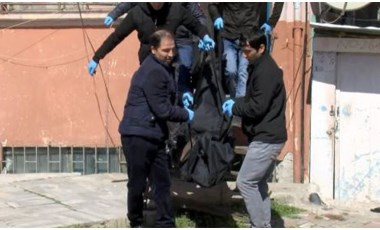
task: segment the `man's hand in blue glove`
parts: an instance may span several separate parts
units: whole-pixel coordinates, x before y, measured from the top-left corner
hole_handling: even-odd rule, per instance
[[[113,18],[109,16],[108,16],[104,18],[104,25],[107,26],[111,26],[113,22]]]
[[[214,22],[214,27],[218,30],[222,29],[224,27],[224,23],[222,18],[220,17],[218,17]]]
[[[186,122],[191,123],[194,118],[194,112],[186,107],[184,108],[187,110],[189,117],[188,121]]]
[[[272,30],[272,28],[269,24],[265,23],[259,28],[262,30],[267,34],[271,34]]]
[[[108,27],[111,26],[114,21],[115,20],[111,17],[110,16],[106,16],[104,20],[104,25]]]
[[[203,47],[201,49],[208,51],[212,50],[215,46],[215,44],[214,40],[209,37],[210,36],[206,34],[203,38],[202,40],[203,44]]]
[[[189,92],[187,92],[183,94],[182,97],[182,102],[184,106],[184,107],[189,108],[192,104],[193,106],[193,102],[194,100],[192,94]]]
[[[232,109],[235,102],[234,100],[230,99],[229,99],[223,103],[222,108],[223,113],[227,115],[228,117],[232,117],[233,113],[232,114]]]
[[[96,69],[98,65],[98,63],[97,63],[93,60],[91,60],[88,64],[88,71],[91,76],[92,76],[96,73]]]
[[[202,39],[199,39],[198,46],[199,49],[203,50],[204,48],[204,44]]]

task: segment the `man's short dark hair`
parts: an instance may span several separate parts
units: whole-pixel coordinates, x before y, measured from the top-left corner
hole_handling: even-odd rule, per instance
[[[150,46],[152,46],[156,48],[159,47],[161,42],[163,38],[167,38],[175,40],[174,39],[174,35],[170,31],[162,29],[162,30],[155,31],[150,37],[149,42]]]
[[[265,50],[267,46],[267,41],[266,36],[264,32],[260,30],[255,30],[253,31],[252,31],[242,34],[240,38],[240,43],[241,47],[245,46],[247,42],[253,48],[257,50],[259,49],[261,44],[265,44]]]

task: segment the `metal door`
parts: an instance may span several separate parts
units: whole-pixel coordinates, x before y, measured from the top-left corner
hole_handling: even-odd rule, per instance
[[[375,54],[339,53],[337,57],[336,74],[337,78],[336,101],[336,109],[335,152],[335,198],[341,200],[365,200],[380,201],[380,54]]]

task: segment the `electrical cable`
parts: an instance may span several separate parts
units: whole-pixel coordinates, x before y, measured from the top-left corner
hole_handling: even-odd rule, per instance
[[[5,28],[2,28],[0,31],[1,31],[17,27],[21,25],[26,24],[33,21],[38,20],[37,18],[29,20],[23,22],[12,25]]]
[[[293,86],[287,94],[286,103],[288,103],[289,99],[292,94],[293,90],[295,90],[296,95],[297,95],[301,86],[301,84],[297,85],[299,86],[294,86],[294,82],[296,82],[298,77],[298,74],[300,70],[301,66],[302,63],[304,58],[306,58],[307,49],[303,49],[299,63],[296,71],[295,76],[293,83]],[[293,112],[290,118],[288,123],[287,128],[288,129],[290,125],[291,124],[294,117],[294,113]],[[307,41],[308,44],[310,40],[311,42],[311,38],[310,37]],[[303,75],[306,73],[306,69],[305,72],[301,75]],[[304,47],[304,45],[299,45],[302,47]],[[304,36],[306,36],[305,34]]]
[[[106,125],[102,116],[100,104],[100,102],[96,89],[96,82],[94,77],[92,78],[93,80],[94,94],[96,99],[98,110],[101,120],[106,132],[111,141],[113,146],[116,148],[116,145]],[[86,39],[86,34],[87,36],[88,41],[91,45],[91,42],[84,28],[84,23],[80,7],[79,2],[77,3],[81,21],[82,25],[83,39],[86,52],[86,55],[89,62],[90,60],[90,59],[88,55],[88,51]],[[112,104],[110,100],[110,98],[108,98],[112,108]],[[104,80],[103,72],[101,72],[101,73]],[[115,111],[114,111],[117,118],[118,120],[118,118]],[[108,90],[107,89],[107,94],[108,94]],[[107,88],[107,84],[106,87]]]
[[[346,12],[347,2],[344,2],[344,5],[342,10],[340,14],[336,19],[332,21],[328,21],[323,19],[322,15],[323,14],[323,16],[325,16],[330,9],[332,9],[332,7],[330,7],[325,10],[321,15],[321,21],[325,23],[333,24],[335,23],[344,16],[345,12]]]
[[[49,65],[38,65],[26,64],[19,62],[13,61],[9,59],[5,59],[1,57],[0,56],[0,60],[5,61],[0,64],[2,64],[6,62],[16,65],[28,67],[44,69],[48,69],[52,67],[60,66],[69,64],[77,62],[82,60],[86,58],[86,56],[84,56],[77,59],[71,60],[66,62]]]
[[[12,58],[22,53],[35,45],[51,36],[53,34],[59,31],[60,30],[56,30],[52,31],[51,33],[49,33],[43,37],[39,40],[34,43],[33,43],[19,51],[11,56],[11,58]],[[0,63],[0,65],[4,63],[5,62],[7,61],[4,61]]]
[[[114,107],[111,99],[110,96],[107,84],[105,80],[104,73],[102,67],[100,63],[98,63],[102,78],[105,86],[106,94],[112,110],[115,116],[119,122],[121,121],[118,116]],[[89,36],[84,28],[84,21],[82,15],[82,14],[79,3],[78,1],[78,7],[81,20],[82,26],[83,36],[88,38],[87,39],[87,40],[89,43],[93,52],[94,53],[95,53],[95,49],[93,45]],[[86,46],[85,44],[86,52],[88,54],[87,44]],[[88,60],[89,62],[89,57]]]

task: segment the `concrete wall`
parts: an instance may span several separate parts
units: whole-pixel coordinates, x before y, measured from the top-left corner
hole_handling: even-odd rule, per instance
[[[103,79],[100,68],[94,78],[90,77],[87,72],[88,57],[92,57],[91,45],[87,42],[85,47],[82,29],[75,28],[69,29],[44,29],[32,28],[28,29],[1,29],[0,34],[0,73],[0,95],[0,139],[4,146],[67,145],[103,146],[115,144],[120,145],[119,136],[117,130],[119,122],[110,105],[111,101],[119,119],[121,119],[124,104],[132,75],[138,66],[137,53],[139,44],[136,38],[136,33],[131,35],[100,63],[105,77]],[[93,46],[97,49],[107,36],[111,33],[113,29],[86,29]],[[110,98],[107,97],[105,84],[106,82]],[[97,100],[96,96],[99,100],[99,108]],[[110,132],[110,138],[106,130]]]

